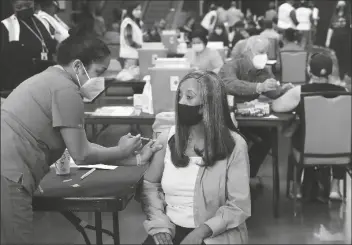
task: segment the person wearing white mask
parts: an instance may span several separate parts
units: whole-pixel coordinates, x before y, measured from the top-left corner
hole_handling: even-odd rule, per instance
[[[185,57],[190,63],[193,68],[205,71],[211,71],[218,72],[223,65],[223,61],[218,51],[206,47],[208,42],[206,35],[203,30],[196,30],[192,35],[192,49],[186,53]]]
[[[69,35],[68,30],[69,32],[69,28],[57,15],[58,10],[59,12],[59,6],[57,1],[51,0],[36,0],[36,2],[39,6],[39,9],[36,15],[38,17],[42,19],[46,24],[46,26],[48,30],[52,35],[55,39],[59,43],[66,39]]]
[[[124,67],[126,68],[131,65],[137,65],[138,59],[138,53],[137,49],[141,47],[143,43],[143,36],[142,27],[143,23],[141,20],[142,10],[140,4],[130,4],[127,9],[127,11],[121,24],[120,41],[120,58],[124,59]]]
[[[153,153],[161,149],[159,145],[150,143],[143,147],[140,136],[127,135],[122,137],[117,145],[112,147],[104,147],[88,141],[84,127],[84,106],[82,97],[91,100],[102,90],[104,81],[100,76],[107,68],[110,62],[110,51],[103,41],[93,36],[85,36],[80,33],[73,33],[58,46],[58,65],[51,67],[39,74],[28,79],[22,83],[10,94],[1,107],[1,244],[32,244],[33,224],[32,196],[37,189],[40,182],[49,171],[52,164],[58,160],[66,148],[76,164],[96,164],[104,162],[128,166],[147,164]]]
[[[235,104],[238,103],[251,101],[258,98],[262,94],[272,99],[277,98],[291,88],[293,88],[291,84],[281,86],[279,82],[275,78],[270,69],[266,66],[268,59],[267,53],[269,46],[269,40],[260,36],[253,36],[246,40],[245,41],[243,54],[226,63],[219,71],[219,75],[222,79],[229,95],[235,96]],[[256,135],[263,140],[259,142],[255,142],[249,151],[250,163],[250,174],[252,187],[260,186],[260,183],[256,177],[260,167],[269,151],[271,148],[271,132],[264,128],[252,128],[249,132],[245,127],[240,131],[246,135]]]

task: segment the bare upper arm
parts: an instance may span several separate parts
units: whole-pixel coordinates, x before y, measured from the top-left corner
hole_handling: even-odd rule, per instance
[[[155,153],[151,161],[151,163],[144,177],[145,180],[150,182],[153,183],[160,183],[161,181],[162,175],[164,168],[164,159],[168,142],[168,139],[169,131],[164,131],[166,132],[161,133],[157,140],[155,144],[160,144],[164,147],[161,150]]]

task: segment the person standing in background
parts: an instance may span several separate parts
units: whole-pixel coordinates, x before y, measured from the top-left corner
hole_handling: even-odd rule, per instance
[[[227,10],[227,20],[230,32],[232,32],[232,28],[233,29],[235,24],[239,21],[242,21],[244,17],[244,15],[241,10],[237,8],[236,1],[232,1],[231,3],[231,7]]]
[[[217,12],[218,6],[214,5],[216,4],[211,4],[210,7],[210,11],[206,14],[201,22],[201,25],[207,33],[208,34],[212,33],[218,20],[218,14]]]
[[[265,19],[268,20],[272,21],[276,16],[277,18],[277,13],[276,9],[275,2],[272,2],[272,0],[269,4],[269,8],[266,12],[265,15]]]
[[[278,27],[280,31],[283,31],[290,28],[295,29],[298,22],[297,20],[294,5],[293,7],[294,2],[293,0],[289,0],[279,6],[278,11]]]
[[[331,24],[327,34],[326,43],[325,45],[333,50],[336,54],[338,60],[340,80],[345,80],[345,76],[347,75],[351,76],[351,57],[350,53],[351,49],[351,17],[350,8],[347,8],[345,1],[339,1],[336,6],[336,9],[331,21]]]
[[[46,28],[44,21],[35,16],[34,11],[34,0],[23,1],[19,0],[11,0],[14,12],[14,14],[1,22],[1,41],[0,45],[1,49],[0,54],[1,80],[1,91],[11,91],[28,78],[46,69],[46,68],[54,63],[53,58],[55,51],[57,42],[52,37]]]
[[[100,0],[100,2],[93,8],[92,15],[94,19],[94,28],[96,35],[98,35],[100,37],[104,37],[106,30],[106,26],[104,18],[102,14],[102,12],[106,2],[105,0]]]
[[[298,23],[297,27],[296,25],[296,30],[299,31],[300,37],[300,43],[303,48],[309,47],[311,43],[311,27],[313,23],[312,12],[311,7],[310,9],[307,1],[301,1],[300,6],[300,7],[296,9],[296,16]]]
[[[70,36],[72,32],[76,33],[78,29],[80,33],[95,35],[97,35],[94,28],[94,23],[95,21],[93,16],[90,11],[88,6],[84,6],[81,12],[79,13],[73,13],[71,16],[72,23],[73,29],[72,27],[69,31]]]
[[[122,15],[122,11],[119,9],[115,8],[114,10],[113,8],[112,15],[113,17],[111,25],[110,23],[110,27],[107,31],[104,36],[104,41],[105,39],[106,44],[120,44],[120,27]]]
[[[319,13],[319,9],[316,7],[315,6],[314,1],[309,1],[309,7],[310,7],[312,11],[312,15],[313,23],[311,27],[311,39],[312,45],[314,45],[316,40],[316,35],[318,24],[320,18]]]
[[[254,16],[250,8],[247,8],[246,11],[245,18],[244,20],[246,28],[248,28],[248,24],[252,22],[255,22],[256,20],[256,16]]]
[[[57,16],[57,12],[59,11],[59,6],[57,1],[55,0],[35,0],[38,5],[39,8],[36,16],[42,19],[46,22],[48,31],[49,31],[58,43],[59,43],[66,39],[69,35],[68,31],[69,29],[67,25],[63,22],[59,22],[57,18],[54,16]]]
[[[138,53],[137,49],[142,47],[143,41],[143,37],[141,16],[142,14],[141,5],[137,3],[138,4],[130,4],[127,9],[126,15],[123,20],[121,25],[120,40],[120,56],[124,61],[124,68],[131,66],[137,65],[138,61]]]

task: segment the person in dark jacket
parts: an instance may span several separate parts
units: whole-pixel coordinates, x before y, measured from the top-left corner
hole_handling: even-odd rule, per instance
[[[46,68],[54,63],[54,55],[57,44],[42,21],[34,15],[34,0],[25,1],[13,0],[11,2],[14,10],[14,14],[8,18],[3,20],[0,27],[1,29],[0,57],[1,77],[1,87],[0,89],[5,95],[14,89],[22,82],[28,78],[46,69]]]

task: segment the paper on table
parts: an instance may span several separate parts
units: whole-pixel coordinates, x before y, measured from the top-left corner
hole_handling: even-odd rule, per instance
[[[70,167],[73,168],[92,168],[92,169],[94,168],[100,170],[98,169],[103,170],[113,170],[117,168],[119,166],[106,165],[102,164],[90,165],[76,165],[72,158],[70,160]]]
[[[278,117],[274,115],[270,114],[272,115],[270,115],[263,118],[268,118],[271,119],[269,118],[273,119],[277,119]]]
[[[132,115],[134,111],[134,107],[126,106],[105,106],[107,107],[102,107],[97,109],[92,115],[99,116],[128,116]]]

